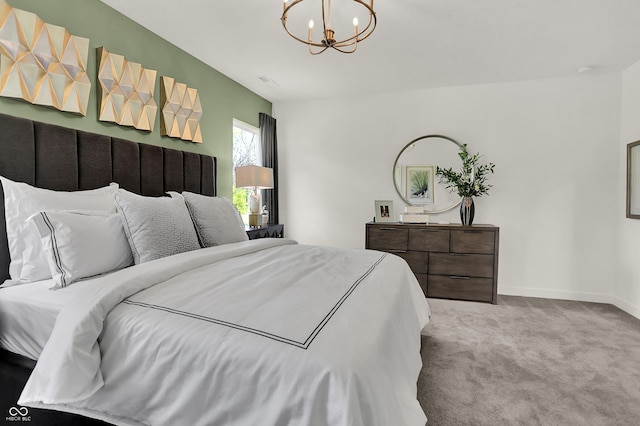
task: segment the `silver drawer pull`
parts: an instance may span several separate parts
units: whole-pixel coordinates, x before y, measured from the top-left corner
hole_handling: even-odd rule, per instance
[[[450,276],[451,279],[464,280],[469,280],[470,278],[471,277],[463,276]]]
[[[384,228],[379,228],[380,230],[387,231],[393,231],[397,230],[397,228],[383,227]]]
[[[387,250],[387,252],[392,253],[405,253],[408,251],[406,250]]]
[[[450,253],[451,256],[468,256],[471,254],[463,253]]]

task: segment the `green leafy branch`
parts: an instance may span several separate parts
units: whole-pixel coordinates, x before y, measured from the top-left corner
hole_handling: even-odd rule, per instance
[[[478,197],[482,195],[487,194],[492,185],[486,183],[488,173],[494,174],[494,163],[483,164],[479,164],[481,156],[479,153],[471,155],[467,150],[467,145],[463,144],[458,155],[462,161],[462,171],[456,172],[451,168],[444,168],[436,167],[436,174],[439,178],[439,182],[445,185],[451,192],[456,191],[459,196],[464,197]]]

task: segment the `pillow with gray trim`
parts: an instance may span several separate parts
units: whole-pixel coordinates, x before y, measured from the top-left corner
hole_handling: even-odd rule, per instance
[[[28,220],[32,215],[42,211],[81,210],[97,210],[115,213],[113,195],[118,188],[117,184],[113,183],[108,186],[92,190],[78,191],[56,191],[39,188],[20,182],[15,182],[0,175],[0,181],[3,187],[5,197],[4,201],[8,243],[11,260],[10,267],[10,275],[15,284],[21,284],[51,278],[51,272],[41,244],[40,237],[36,229]]]
[[[38,230],[55,285],[51,289],[57,289],[69,286],[79,280],[103,274],[130,266],[133,262],[131,250],[126,238],[120,218],[116,213],[111,214],[97,211],[59,212],[41,212],[32,216],[30,220],[34,222]]]
[[[116,207],[134,258],[134,263],[138,264],[183,252],[199,249],[198,238],[183,198],[165,197],[148,197],[135,194],[119,188],[114,196]]]
[[[238,211],[229,199],[221,197],[212,197],[184,191],[182,194],[196,229],[200,243],[202,247],[208,247],[244,241],[249,239],[242,219]],[[172,197],[180,195],[176,193],[170,193]]]

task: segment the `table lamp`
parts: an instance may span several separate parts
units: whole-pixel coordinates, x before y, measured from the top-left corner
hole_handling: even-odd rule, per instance
[[[264,189],[273,188],[273,170],[270,168],[252,165],[236,167],[235,171],[236,181],[236,187],[241,188],[252,188],[253,192],[249,196],[249,208],[250,206],[249,223],[250,226],[258,226],[262,225],[261,198],[260,189]]]

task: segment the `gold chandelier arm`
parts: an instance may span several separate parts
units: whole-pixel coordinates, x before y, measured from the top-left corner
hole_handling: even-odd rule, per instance
[[[345,50],[341,48],[347,46],[335,46],[337,45],[332,46],[334,49],[342,53],[350,54],[355,52],[357,49],[358,42],[354,42],[349,45],[353,45],[353,49],[351,50]]]
[[[344,47],[352,45],[352,44],[360,42],[364,40],[372,33],[373,29],[375,29],[375,24],[372,29],[367,33],[367,31],[371,26],[372,23],[375,18],[370,15],[369,21],[366,27],[361,31],[357,34],[348,39],[346,39],[336,43],[334,46],[340,47]],[[366,35],[361,38],[359,37],[364,34]],[[351,52],[342,52],[345,53],[353,53]],[[338,50],[342,51],[343,50],[337,49]]]
[[[318,55],[322,53],[330,47],[322,45],[322,49],[318,51],[314,52],[313,53],[312,46],[312,45],[309,45],[308,50],[309,48],[309,53],[312,55]],[[316,46],[315,43],[313,46]]]
[[[377,22],[377,18],[375,13],[374,11],[370,9],[371,13],[370,13],[368,22],[366,26],[358,35],[365,34],[365,36],[361,38],[357,40],[360,41],[364,40],[370,36],[373,32],[376,26]],[[373,22],[373,27],[372,25]],[[368,29],[371,28],[370,30]]]
[[[371,5],[366,4],[361,0],[353,0],[355,1],[361,4],[361,5],[369,10],[369,18],[367,24],[363,30],[359,31],[357,41],[362,41],[369,37],[373,32],[377,24],[377,17],[375,12],[372,7],[373,5],[373,0],[371,0]],[[366,34],[361,38],[358,37],[363,34]],[[371,26],[373,22],[373,27]]]

